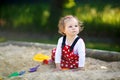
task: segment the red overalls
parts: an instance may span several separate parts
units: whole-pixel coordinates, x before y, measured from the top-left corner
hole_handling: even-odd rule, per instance
[[[78,61],[79,57],[78,54],[74,54],[73,52],[73,48],[76,43],[77,42],[79,38],[77,37],[71,46],[65,45],[65,41],[66,37],[64,37],[62,45],[64,47],[62,49],[61,62],[60,64],[61,68],[67,68],[71,69],[78,68]],[[55,57],[56,49],[55,47],[52,51],[52,57],[51,55],[53,62],[55,59]],[[71,48],[72,48],[72,49],[71,50]]]

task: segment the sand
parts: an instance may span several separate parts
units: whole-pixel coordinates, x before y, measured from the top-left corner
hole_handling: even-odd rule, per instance
[[[42,53],[49,56],[51,55],[51,52],[52,48],[46,48],[46,49],[41,47],[31,46],[22,46],[10,44],[6,44],[8,45],[0,46],[0,80],[120,80],[120,61],[112,62],[106,62],[101,60],[95,59],[88,57],[86,57],[85,71],[76,71],[74,72],[71,70],[57,71],[53,72],[54,66],[53,64],[49,65],[44,65],[40,62],[34,61],[33,58],[34,55],[40,53]],[[21,71],[26,71],[25,74],[24,74],[20,76],[8,78],[8,74],[9,75],[14,72],[19,72]],[[28,72],[30,68],[34,67],[35,66],[37,65],[40,64],[40,67],[38,68],[36,72],[31,72],[33,73]]]

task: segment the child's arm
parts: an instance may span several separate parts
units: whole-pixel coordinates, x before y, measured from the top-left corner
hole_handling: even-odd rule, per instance
[[[57,69],[61,70],[60,63],[56,63],[56,69]]]
[[[61,52],[62,54],[61,50],[62,38],[63,37],[59,38],[56,50],[55,57],[55,63],[56,67],[55,71],[61,70],[60,64],[61,60]]]
[[[55,57],[55,63],[60,63],[61,61],[61,54],[62,53],[61,49],[62,51],[61,46],[62,42],[62,38],[61,37],[58,41],[56,50]]]
[[[55,63],[56,67],[54,70],[55,71],[61,71],[62,70],[60,66],[60,63]]]
[[[83,40],[81,40],[83,39],[79,40],[78,45],[78,49],[79,61],[78,66],[81,70],[84,66],[85,64],[85,53],[86,55],[85,50],[85,45]],[[79,46],[79,44],[80,44],[80,45]]]

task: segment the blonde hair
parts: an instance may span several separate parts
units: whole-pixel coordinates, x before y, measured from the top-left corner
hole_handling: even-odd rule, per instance
[[[63,35],[65,35],[64,32],[65,26],[65,22],[73,18],[77,20],[78,22],[78,26],[81,27],[80,31],[84,30],[83,29],[83,22],[79,20],[78,19],[78,18],[71,15],[66,15],[68,16],[62,17],[60,19],[58,25],[58,30],[59,28],[58,32]]]

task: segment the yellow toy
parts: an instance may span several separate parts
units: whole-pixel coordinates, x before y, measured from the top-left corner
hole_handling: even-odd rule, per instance
[[[0,80],[2,80],[2,77],[0,77]]]
[[[50,59],[50,57],[44,54],[40,53],[38,54],[36,54],[33,58],[34,61],[38,61],[43,62],[43,60],[45,60],[46,58],[46,60]]]

